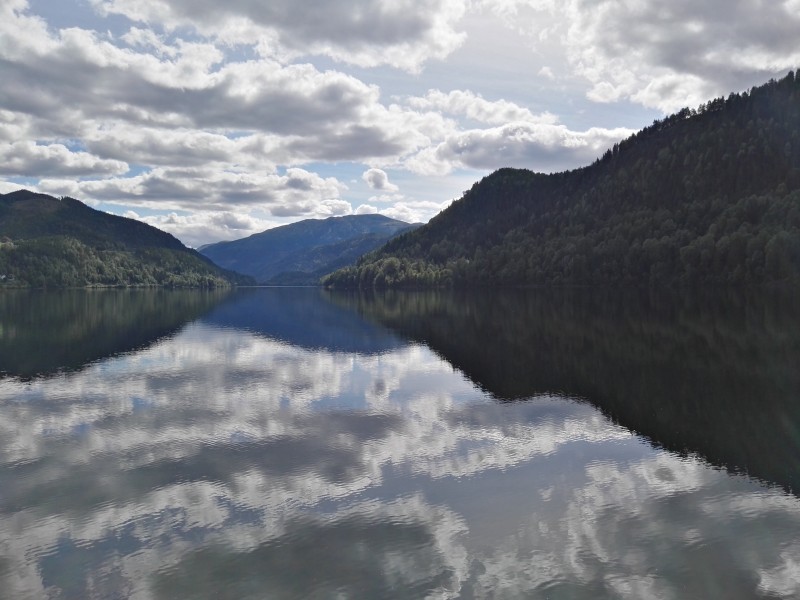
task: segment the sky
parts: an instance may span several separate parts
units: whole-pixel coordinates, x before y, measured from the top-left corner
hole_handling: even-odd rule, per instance
[[[101,210],[138,219],[172,233],[189,246],[241,238],[272,227],[310,218],[376,213],[411,222],[426,222],[492,170],[510,166],[551,173],[589,164],[610,146],[671,112],[762,84],[800,66],[800,0],[486,0],[126,0],[0,0],[0,194],[24,188],[59,196],[69,195]]]

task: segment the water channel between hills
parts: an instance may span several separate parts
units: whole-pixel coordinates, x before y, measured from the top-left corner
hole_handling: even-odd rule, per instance
[[[710,291],[687,294],[582,289],[477,292],[333,293],[311,288],[269,288],[211,292],[152,290],[3,291],[0,295],[0,598],[798,598],[800,589],[800,296],[794,291]]]

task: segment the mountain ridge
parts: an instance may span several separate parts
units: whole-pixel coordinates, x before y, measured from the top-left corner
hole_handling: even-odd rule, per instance
[[[13,281],[15,286],[58,287],[153,285],[204,287],[215,287],[250,282],[247,278],[221,268],[197,252],[186,247],[174,236],[140,221],[98,211],[73,198],[58,198],[24,189],[0,195],[0,272],[6,285]]]

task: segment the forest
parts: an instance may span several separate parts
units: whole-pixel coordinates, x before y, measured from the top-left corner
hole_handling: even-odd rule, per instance
[[[481,180],[426,225],[392,240],[381,248],[361,258],[355,266],[341,269],[323,279],[324,286],[346,288],[627,284],[638,285],[761,284],[777,282],[800,282],[800,77],[791,72],[783,79],[705,103],[695,109],[686,108],[649,126],[610,149],[591,165],[563,173],[543,174],[521,169],[500,169]]]
[[[31,287],[142,286],[193,287],[210,288],[252,282],[250,278],[222,269],[169,234],[141,222],[97,211],[74,199],[53,197],[23,190],[0,196],[0,287]]]

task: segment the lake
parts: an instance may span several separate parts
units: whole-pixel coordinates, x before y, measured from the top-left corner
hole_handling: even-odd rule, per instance
[[[689,294],[580,289],[486,292],[331,293],[316,289],[271,288],[213,292],[150,290],[3,291],[0,295],[0,598],[321,598],[798,598],[800,594],[800,299],[794,292],[721,291]]]

